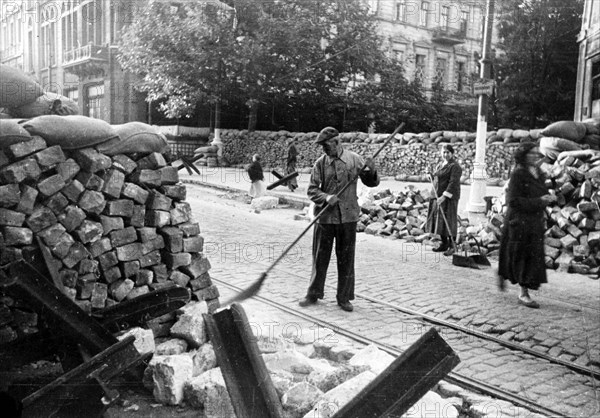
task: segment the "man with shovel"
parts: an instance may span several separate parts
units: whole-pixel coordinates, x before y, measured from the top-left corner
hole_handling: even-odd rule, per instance
[[[360,212],[357,195],[357,181],[358,177],[367,187],[375,187],[379,185],[380,180],[371,158],[364,159],[354,152],[344,149],[339,138],[339,133],[334,127],[326,127],[320,131],[315,142],[323,147],[324,154],[315,163],[312,170],[307,193],[316,206],[316,214],[324,210],[314,228],[313,245],[313,263],[310,283],[306,296],[298,305],[304,307],[314,304],[324,296],[324,286],[334,240],[337,260],[338,280],[336,299],[341,309],[349,312],[354,309],[350,301],[354,299],[355,272],[354,267],[356,228]]]

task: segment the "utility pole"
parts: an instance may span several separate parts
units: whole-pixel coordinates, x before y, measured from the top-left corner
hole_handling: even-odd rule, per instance
[[[477,126],[476,141],[476,153],[472,176],[472,180],[469,200],[467,208],[470,217],[475,219],[485,215],[486,205],[484,199],[486,191],[486,181],[487,175],[485,162],[487,129],[488,97],[493,93],[493,80],[490,80],[491,70],[491,64],[490,53],[493,28],[494,14],[494,0],[487,0],[486,6],[485,25],[480,73],[481,80],[474,85],[474,93],[479,95],[479,102]]]

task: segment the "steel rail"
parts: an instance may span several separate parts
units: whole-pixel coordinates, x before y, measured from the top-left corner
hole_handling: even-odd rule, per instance
[[[506,401],[518,406],[539,414],[550,417],[561,417],[568,418],[563,413],[550,409],[521,396],[492,386],[480,380],[468,377],[455,372],[450,372],[444,380],[462,387],[466,388],[489,395],[498,399]],[[288,313],[306,320],[312,321],[331,329],[346,337],[367,345],[372,344],[392,355],[396,356],[400,355],[403,351],[390,345],[383,343],[377,341],[341,327],[314,316],[309,315],[297,309],[292,308],[261,296],[255,295],[255,299]],[[244,289],[213,277],[212,281],[238,292]]]

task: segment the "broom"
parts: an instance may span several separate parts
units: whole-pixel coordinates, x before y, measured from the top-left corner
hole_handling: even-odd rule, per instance
[[[222,304],[222,306],[227,306],[255,296],[260,290],[270,272],[288,253],[320,218],[330,206],[326,204],[304,230],[300,234],[281,254],[260,276],[255,282],[239,293]],[[371,158],[375,159],[379,154],[391,141],[400,130],[404,127],[405,123],[403,121],[386,140]],[[361,172],[365,169],[366,164],[353,179],[344,185],[344,186],[335,196],[339,198],[351,184],[357,180]]]

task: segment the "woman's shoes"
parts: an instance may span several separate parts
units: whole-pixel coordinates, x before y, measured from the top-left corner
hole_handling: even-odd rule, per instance
[[[525,297],[519,296],[518,299],[518,303],[524,306],[535,309],[539,308],[540,306],[537,302],[533,300],[529,297]]]
[[[442,244],[436,248],[433,248],[432,251],[435,252],[443,252],[448,250],[449,249],[449,245],[445,244]]]
[[[445,256],[449,256],[453,255],[455,251],[454,248],[451,247],[449,248],[448,249],[444,251],[443,255]]]

